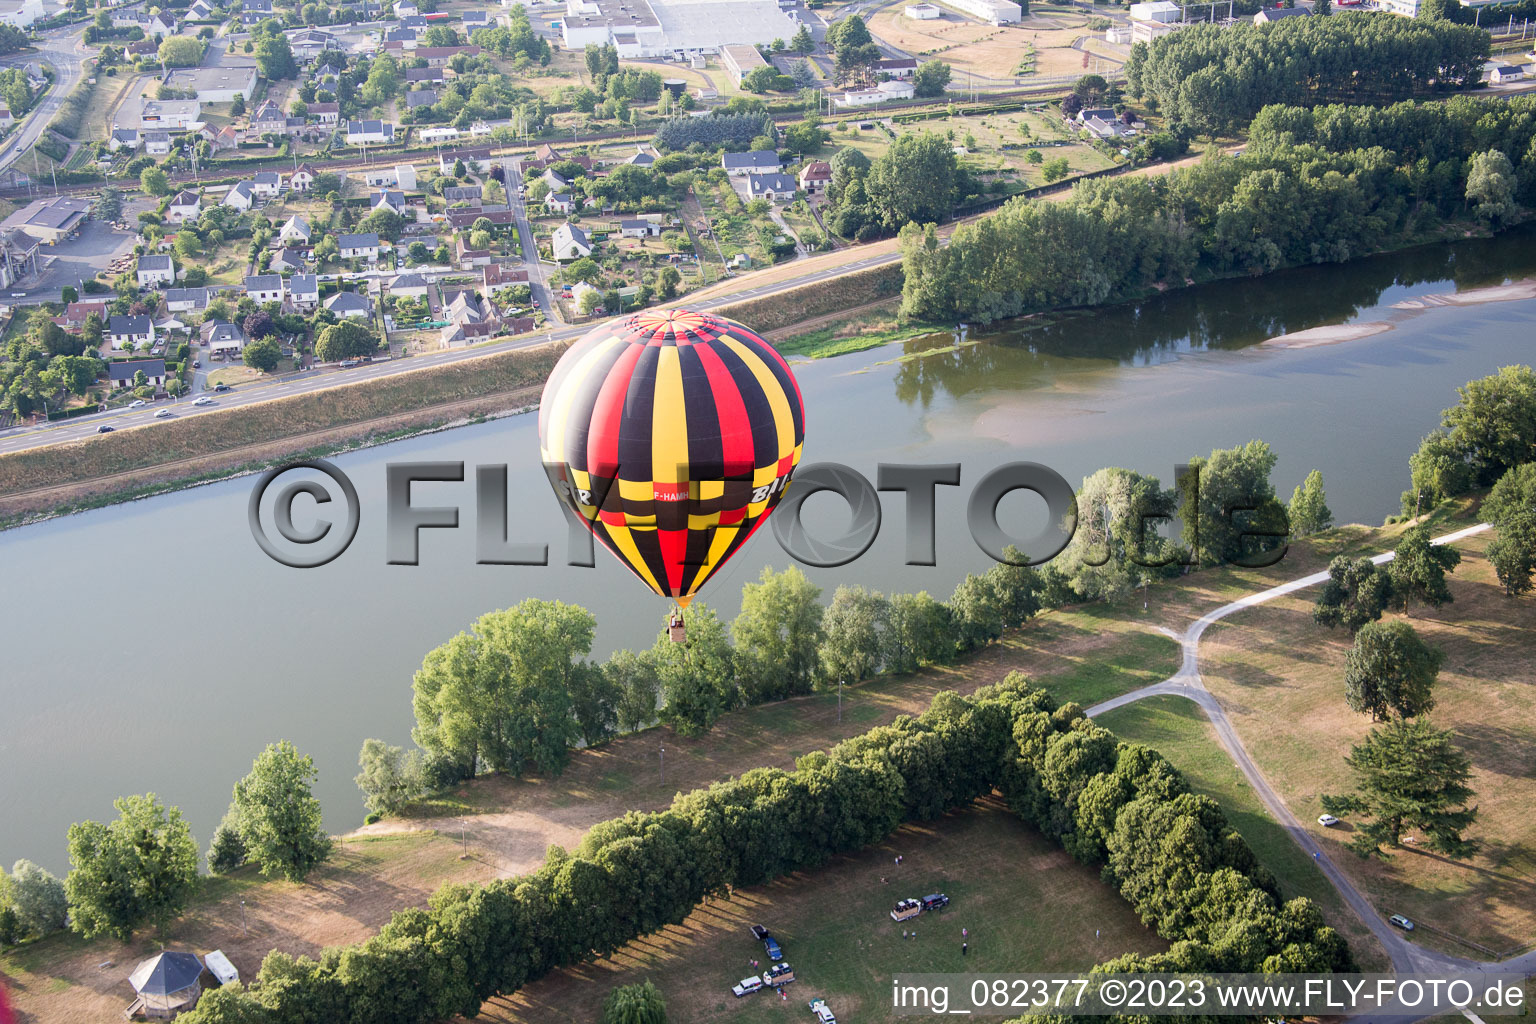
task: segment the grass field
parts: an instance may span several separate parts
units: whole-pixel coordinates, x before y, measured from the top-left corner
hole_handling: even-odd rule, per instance
[[[1032,15],[1016,25],[995,26],[984,24],[948,8],[938,19],[916,20],[906,17],[900,4],[883,10],[869,20],[869,31],[878,39],[921,58],[936,57],[950,64],[957,72],[1004,80],[1026,75],[1032,53],[1032,74],[1050,76],[1083,73],[1083,53],[1073,44],[1089,36],[1086,19],[1080,14]],[[1118,65],[1120,61],[1100,60],[1100,70]]]
[[[600,1019],[602,998],[615,986],[650,979],[666,997],[668,1020],[680,1024],[727,1020],[745,1023],[806,1020],[805,1005],[813,997],[824,997],[842,1020],[888,1020],[890,977],[897,972],[1002,972],[1082,969],[1123,952],[1153,953],[1167,947],[1096,874],[1016,819],[999,801],[988,800],[938,821],[905,827],[885,841],[856,855],[838,858],[825,867],[765,886],[736,890],[732,898],[700,907],[682,924],[629,944],[612,957],[578,970],[562,971],[507,998],[489,1001],[478,1020],[505,1022],[587,1022]],[[737,1000],[730,985],[754,972],[749,960],[764,961],[763,948],[749,934],[754,922],[770,928],[797,974],[784,999],[767,990]],[[898,925],[887,916],[895,899],[939,891],[951,896],[951,906]],[[969,954],[961,954],[962,927],[968,931]]]
[[[1317,905],[1327,921],[1347,938],[1363,971],[1390,971],[1390,962],[1372,933],[1343,905],[1321,871],[1272,818],[1217,740],[1211,726],[1195,703],[1181,697],[1168,695],[1155,697],[1102,714],[1094,720],[1127,741],[1137,742],[1159,751],[1181,771],[1193,790],[1216,799],[1264,864],[1276,874],[1284,898],[1307,897]]]
[[[1420,924],[1415,941],[1462,955],[1506,955],[1529,946],[1536,935],[1536,834],[1536,687],[1531,676],[1532,637],[1536,635],[1536,598],[1505,598],[1482,554],[1490,535],[1482,534],[1458,545],[1464,559],[1450,580],[1455,602],[1437,611],[1415,608],[1409,622],[1423,638],[1445,651],[1431,722],[1454,731],[1460,748],[1471,758],[1479,817],[1470,832],[1484,847],[1472,860],[1457,863],[1408,845],[1382,861],[1361,861],[1343,848],[1349,829],[1325,830],[1320,838],[1339,847],[1333,854],[1384,914],[1403,912]],[[1369,718],[1349,712],[1343,702],[1343,664],[1351,638],[1312,623],[1313,589],[1236,615],[1206,633],[1202,666],[1208,687],[1222,700],[1250,752],[1294,812],[1305,821],[1320,812],[1320,796],[1347,791],[1352,781],[1343,757],[1370,731]]]

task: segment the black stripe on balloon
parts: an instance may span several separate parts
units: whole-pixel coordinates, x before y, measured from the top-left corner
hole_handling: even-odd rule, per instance
[[[718,409],[708,376],[695,345],[678,346],[688,440],[686,479],[693,481],[722,479],[724,471],[723,446]]]
[[[649,483],[655,480],[655,470],[652,464],[653,415],[656,383],[655,379],[660,353],[660,347],[647,346],[637,362],[625,397],[619,432],[618,455],[621,479]]]
[[[572,381],[570,386],[577,389],[566,415],[565,459],[572,466],[585,471],[591,468],[588,461],[588,442],[594,411],[606,380],[625,351],[625,345],[616,345],[587,371],[581,381]]]
[[[775,352],[764,351],[769,347],[767,342],[751,338],[742,338],[743,343],[753,350],[779,383],[791,412],[793,428],[792,435],[796,444],[802,443],[804,438],[803,410],[795,383],[786,368],[780,365],[780,359]]]
[[[730,348],[722,343],[716,350],[740,393],[746,415],[752,429],[754,466],[761,467],[775,463],[779,457],[777,428],[771,404],[752,369]]]

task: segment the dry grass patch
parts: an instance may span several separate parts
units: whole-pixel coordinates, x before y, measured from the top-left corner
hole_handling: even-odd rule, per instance
[[[1536,636],[1536,599],[1506,599],[1482,553],[1489,538],[1485,533],[1458,545],[1464,559],[1450,580],[1455,602],[1435,612],[1415,608],[1410,622],[1425,640],[1445,650],[1446,658],[1436,691],[1438,705],[1430,717],[1437,726],[1454,730],[1458,744],[1471,759],[1480,815],[1470,834],[1484,844],[1478,856],[1460,864],[1408,846],[1381,860],[1361,861],[1344,848],[1349,829],[1318,829],[1320,840],[1334,844],[1332,855],[1385,915],[1401,911],[1422,925],[1414,940],[1463,955],[1480,955],[1482,948],[1505,955],[1529,946],[1536,933],[1536,737],[1536,684],[1532,678],[1532,636]],[[1233,616],[1208,632],[1203,646],[1202,670],[1208,686],[1222,701],[1253,756],[1299,819],[1315,819],[1322,794],[1347,792],[1352,780],[1343,758],[1370,730],[1369,718],[1349,712],[1343,701],[1343,665],[1352,638],[1312,623],[1315,588]]]

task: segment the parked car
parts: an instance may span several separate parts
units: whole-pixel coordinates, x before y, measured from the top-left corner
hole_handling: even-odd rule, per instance
[[[154,418],[170,418],[173,414],[171,408],[162,408],[154,414]]]
[[[102,425],[97,428],[96,433],[100,434],[113,432],[115,428],[108,425]]]
[[[233,389],[231,385],[221,383],[216,385],[213,390],[217,393],[227,392]]]
[[[344,360],[338,363],[339,368],[344,369],[352,368],[358,365],[356,360]]]
[[[921,901],[915,898],[907,898],[897,902],[890,913],[892,920],[898,922],[908,920],[919,915],[923,909]]]
[[[832,1011],[826,1004],[824,999],[819,998],[810,1002],[809,1007],[816,1017],[819,1024],[837,1024],[836,1018]]]
[[[783,954],[782,949],[773,936],[769,935],[764,937],[764,944],[766,952],[769,958],[774,961],[778,961],[783,959]]]
[[[200,360],[194,360],[192,364],[193,368],[201,368]]]
[[[198,398],[192,403],[197,406],[205,406],[213,404],[213,399],[210,397],[205,395]]]
[[[132,409],[141,408],[147,404],[144,399],[136,399],[130,403],[127,408]]]
[[[1340,819],[1330,814],[1325,813],[1319,816],[1317,820],[1319,824],[1325,827],[1329,827],[1338,824]]]
[[[751,934],[755,940],[760,941],[766,939],[769,935],[769,931],[763,926],[758,924],[751,925]]]
[[[1395,914],[1389,917],[1389,923],[1405,931],[1413,931],[1415,927],[1414,923],[1410,919],[1403,915],[1399,914]]]
[[[922,910],[931,911],[942,909],[948,905],[950,900],[947,895],[940,893],[925,896],[922,901]]]
[[[761,990],[764,986],[763,980],[755,975],[744,979],[740,982],[732,987],[732,992],[737,998],[741,998],[747,994]]]
[[[795,980],[793,969],[785,962],[775,963],[767,972],[762,975],[762,980],[765,985],[776,987],[788,984]]]

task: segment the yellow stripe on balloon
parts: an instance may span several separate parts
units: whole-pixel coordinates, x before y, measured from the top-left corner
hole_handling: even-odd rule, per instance
[[[793,431],[793,416],[782,386],[766,364],[754,351],[728,335],[723,335],[720,340],[736,353],[751,370],[769,401],[777,433],[777,457],[781,458],[789,454],[795,446]]]
[[[636,546],[628,528],[611,525],[607,525],[606,529],[608,537],[624,556],[623,561],[656,593],[661,596],[666,596],[666,590],[658,584]]]
[[[723,526],[715,530],[711,538],[711,545],[704,564],[693,576],[694,583],[685,596],[690,599],[709,578],[729,547],[741,527],[733,525]]]
[[[565,378],[564,385],[553,398],[552,408],[548,412],[546,420],[548,436],[545,441],[544,454],[546,461],[559,462],[566,461],[566,422],[570,415],[571,408],[589,384],[587,376],[614,347],[623,343],[617,336],[610,336],[593,347]],[[584,452],[580,458],[585,461]]]
[[[674,346],[662,346],[659,350],[653,401],[652,450],[652,478],[659,483],[682,483],[688,481],[689,446],[682,370],[678,349]]]

